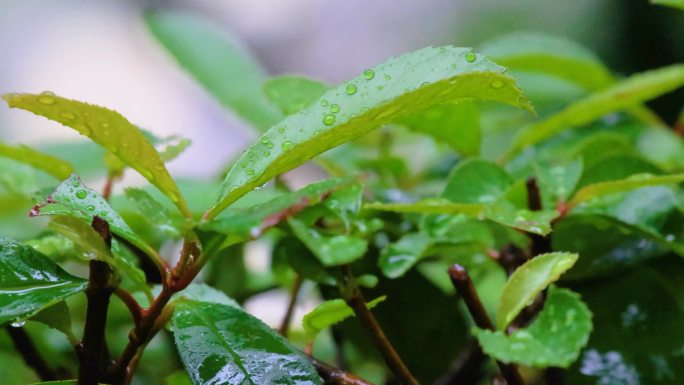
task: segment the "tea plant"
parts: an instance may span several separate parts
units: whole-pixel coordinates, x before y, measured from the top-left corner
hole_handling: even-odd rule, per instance
[[[45,92],[4,94],[6,104],[62,124],[89,138],[91,142],[33,148],[0,143],[0,205],[0,321],[4,326],[0,356],[4,385],[60,380],[52,384],[366,384],[370,383],[501,384],[678,384],[684,376],[683,228],[684,116],[672,129],[643,103],[684,85],[684,63],[624,77],[612,73],[592,52],[566,39],[531,33],[511,33],[476,48],[430,47],[393,58],[335,87],[296,75],[268,79],[252,57],[224,33],[193,15],[159,10],[144,16],[151,33],[181,66],[225,106],[254,128],[260,137],[229,165],[221,181],[176,180],[165,167],[191,143],[180,137],[159,138],[112,110]],[[262,293],[280,288],[291,294],[277,332],[242,307]],[[285,174],[307,163],[329,176],[299,188]],[[303,296],[320,301],[294,328],[293,310]],[[144,187],[113,188],[132,170],[150,182]],[[253,268],[256,247],[268,250],[269,270]]]

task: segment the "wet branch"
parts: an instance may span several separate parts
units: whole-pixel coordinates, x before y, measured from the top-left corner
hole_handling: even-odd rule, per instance
[[[316,369],[321,378],[324,380],[326,385],[372,385],[372,384],[354,375],[337,368],[333,367],[314,358],[309,356],[309,360]]]

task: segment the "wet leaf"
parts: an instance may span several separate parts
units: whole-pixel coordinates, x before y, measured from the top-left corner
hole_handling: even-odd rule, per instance
[[[81,278],[76,277],[66,272],[46,257],[30,247],[19,244],[4,238],[0,238],[0,324],[11,322],[22,322],[38,313],[42,310],[84,290],[87,285],[87,281]]]
[[[34,321],[42,323],[52,328],[61,332],[70,338],[74,336],[72,329],[71,317],[69,308],[65,302],[61,301],[41,311],[30,319]]]
[[[49,93],[37,94],[7,94],[3,96],[10,107],[23,109],[57,122],[69,127],[86,136],[116,155],[121,161],[137,171],[151,183],[158,188],[186,215],[190,215],[186,204],[175,183],[169,174],[159,154],[138,128],[117,112],[106,108],[60,97]]]
[[[303,109],[319,99],[330,87],[320,82],[308,78],[293,76],[282,76],[269,79],[263,85],[264,92],[270,101],[277,106],[286,115],[290,115]]]
[[[525,306],[526,306],[542,291],[549,285],[558,279],[564,272],[568,270],[574,265],[578,258],[577,254],[558,252],[553,252],[536,256],[521,266],[511,275],[504,288],[497,314],[497,329],[504,330],[515,318]]]
[[[336,266],[350,263],[362,257],[365,253],[367,249],[367,241],[352,235],[329,234],[312,226],[313,224],[292,217],[288,218],[288,222],[293,232],[321,262],[325,267]]]
[[[637,174],[621,180],[595,183],[582,188],[576,192],[570,202],[571,205],[576,205],[600,196],[612,194],[636,189],[644,187],[680,183],[684,181],[684,174],[675,174],[658,176],[650,174]]]
[[[454,168],[448,179],[447,184],[442,194],[442,197],[451,201],[459,203],[468,203],[472,204],[481,203],[493,203],[508,190],[512,183],[511,177],[499,166],[489,161],[478,159],[474,159],[461,162]]]
[[[263,68],[257,61],[236,39],[220,28],[197,16],[186,12],[164,10],[145,13],[145,21],[152,34],[169,52],[177,60],[178,64],[201,84],[226,107],[232,110],[259,130],[263,131],[283,117],[276,107],[270,103],[262,93],[261,88],[265,75]]]
[[[299,352],[267,325],[240,309],[233,306],[189,300],[182,300],[177,303],[171,320],[171,325],[178,350],[184,365],[194,385],[215,384],[295,384],[299,385],[322,384],[316,371],[303,354]]]
[[[480,345],[485,353],[493,358],[506,363],[514,363],[526,366],[542,368],[549,367],[559,367],[566,368],[576,361],[582,348],[587,344],[592,328],[591,313],[587,307],[581,300],[578,294],[566,289],[562,289],[551,287],[542,311],[529,327],[517,330],[507,336],[503,331],[492,331],[475,328],[474,333]]]
[[[124,190],[127,198],[134,203],[140,214],[151,224],[155,226],[167,236],[174,238],[178,238],[182,234],[185,223],[185,219],[176,212],[172,212],[158,202],[148,193],[144,190],[137,188],[127,188]]]
[[[13,159],[22,163],[28,164],[57,178],[62,180],[68,177],[73,171],[73,166],[69,163],[59,158],[41,152],[24,145],[12,146],[0,143],[0,157],[5,157]]]
[[[352,308],[348,306],[343,299],[335,299],[325,301],[320,304],[310,312],[303,317],[302,324],[308,339],[312,340],[323,330],[350,317],[354,316],[354,312]],[[381,296],[367,303],[367,307],[371,309],[386,299],[386,296]]]
[[[325,93],[318,102],[273,126],[239,158],[227,175],[213,207],[208,211],[205,217],[212,218],[244,194],[274,177],[290,170],[325,151],[358,137],[374,129],[414,113],[442,103],[476,99],[498,101],[529,109],[530,105],[515,85],[514,80],[503,73],[504,69],[481,56],[469,61],[471,50],[462,48],[442,47],[424,49],[392,59]]]

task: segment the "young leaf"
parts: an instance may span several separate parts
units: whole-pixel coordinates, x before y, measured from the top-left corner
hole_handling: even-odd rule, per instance
[[[639,174],[620,180],[596,183],[589,185],[578,190],[570,201],[570,205],[574,206],[578,204],[598,196],[606,195],[626,191],[632,190],[644,187],[668,184],[674,184],[684,182],[684,174],[675,174],[658,176],[650,174]]]
[[[485,353],[495,359],[507,363],[514,363],[532,367],[544,368],[549,367],[559,367],[566,368],[576,361],[582,348],[588,341],[592,328],[591,313],[587,306],[582,302],[578,294],[566,289],[561,289],[552,287],[545,302],[544,308],[535,320],[528,328],[515,331],[510,335],[506,335],[503,331],[492,331],[475,328],[474,332],[480,345]]]
[[[529,303],[542,291],[550,284],[555,281],[566,271],[572,267],[577,260],[578,254],[555,252],[536,256],[521,266],[511,275],[504,288],[497,314],[497,329],[504,330],[515,318],[525,306]]]
[[[67,162],[61,159],[35,150],[25,145],[11,146],[0,143],[0,156],[10,158],[23,163],[28,164],[49,174],[61,180],[67,178],[73,171],[73,166]]]
[[[164,46],[180,65],[226,107],[232,110],[262,132],[283,117],[263,94],[261,88],[265,75],[261,66],[252,55],[233,38],[223,31],[199,17],[188,13],[173,11],[156,11],[146,13],[145,22],[155,38]]]
[[[49,327],[59,331],[66,335],[71,340],[77,341],[72,330],[72,325],[69,307],[67,305],[65,301],[61,301],[41,311],[30,319],[33,321],[43,323]]]
[[[509,159],[527,146],[536,144],[568,128],[584,125],[608,113],[624,109],[666,93],[684,85],[684,64],[678,64],[634,75],[604,90],[591,95],[574,103],[557,113],[520,131],[515,138],[512,146],[504,158]]]
[[[157,252],[133,231],[103,197],[93,190],[83,185],[79,177],[73,174],[48,196],[45,203],[34,206],[30,213],[31,216],[44,215],[65,215],[77,217],[91,224],[95,214],[108,222],[112,232],[139,248],[149,255],[155,256]]]
[[[322,384],[314,368],[303,354],[299,352],[284,339],[276,334],[269,326],[240,309],[233,306],[189,300],[178,300],[171,321],[175,342],[184,365],[194,385],[215,384],[258,384],[262,385],[291,384],[299,385]]]
[[[270,101],[281,109],[285,115],[290,115],[307,107],[320,98],[330,87],[320,82],[302,77],[290,76],[282,76],[280,77],[272,78],[266,81],[263,86],[264,92]]]
[[[119,113],[102,107],[60,97],[50,93],[46,92],[38,95],[32,94],[7,94],[3,96],[10,107],[23,109],[57,122],[74,129],[81,134],[87,136],[114,154],[122,161],[137,171],[167,196],[185,215],[190,216],[187,206],[175,183],[169,174],[159,154],[146,138],[142,132]]]
[[[350,235],[341,235],[337,234],[329,235],[317,229],[311,224],[295,218],[288,218],[288,222],[293,232],[321,262],[325,267],[336,266],[350,263],[362,257],[365,253],[367,249],[367,242],[360,238]]]
[[[0,325],[9,322],[21,322],[33,316],[42,310],[84,290],[87,285],[87,281],[69,274],[42,254],[31,248],[0,237]]]
[[[124,191],[127,198],[135,204],[139,211],[148,222],[154,225],[166,235],[170,237],[176,238],[180,237],[183,227],[185,223],[185,219],[177,214],[177,212],[172,212],[155,200],[149,193],[142,189],[136,188],[126,188]]]
[[[309,340],[313,340],[321,331],[354,315],[353,309],[349,307],[343,299],[334,299],[325,301],[321,303],[303,317],[302,325]],[[369,310],[385,300],[387,296],[381,296],[367,303]]]
[[[508,190],[512,183],[511,177],[499,166],[489,161],[478,159],[472,159],[461,162],[457,165],[449,177],[443,192],[442,197],[453,202],[474,204],[481,203],[493,203]]]
[[[214,205],[205,213],[205,218],[212,218],[244,194],[275,176],[288,171],[325,151],[358,137],[374,129],[414,113],[442,103],[476,99],[497,101],[532,110],[530,105],[515,84],[514,79],[504,74],[503,68],[464,48],[443,47],[424,49],[392,59],[327,92],[317,103],[286,118],[280,123],[272,127],[240,157],[227,174]]]

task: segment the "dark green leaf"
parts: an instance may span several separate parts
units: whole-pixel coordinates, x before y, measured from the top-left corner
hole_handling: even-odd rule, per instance
[[[473,159],[459,163],[454,169],[448,179],[447,184],[442,194],[442,197],[451,201],[459,203],[493,203],[508,190],[512,183],[510,176],[499,166],[489,161],[478,159]]]

